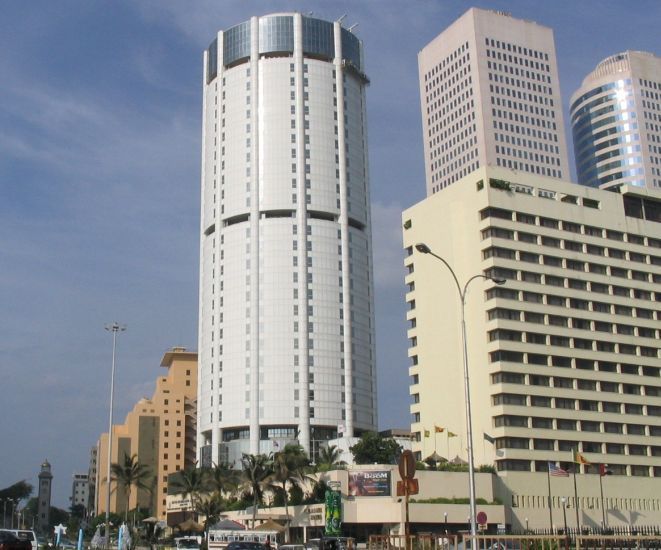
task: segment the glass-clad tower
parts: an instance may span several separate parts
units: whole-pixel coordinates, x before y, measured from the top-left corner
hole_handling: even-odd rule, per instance
[[[234,462],[244,453],[269,452],[297,439],[312,454],[320,442],[340,435],[351,436],[376,427],[376,386],[374,352],[373,297],[365,93],[367,83],[361,42],[338,22],[333,23],[295,13],[256,17],[219,33],[204,55],[204,79],[199,328],[198,454],[200,464]]]
[[[661,58],[651,53],[632,51],[627,51],[606,58],[585,78],[581,86],[572,96],[570,110],[578,183],[588,186],[606,188],[617,188],[623,184],[654,188],[661,188]]]

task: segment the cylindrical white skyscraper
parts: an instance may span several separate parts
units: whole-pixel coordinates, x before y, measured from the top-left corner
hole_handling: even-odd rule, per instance
[[[219,33],[204,55],[204,91],[199,331],[198,448],[200,464],[237,462],[243,452],[269,452],[297,439],[312,454],[320,441],[376,428],[376,385],[374,351],[373,294],[365,100],[365,77],[361,42],[339,24],[296,14],[276,14],[252,19]]]

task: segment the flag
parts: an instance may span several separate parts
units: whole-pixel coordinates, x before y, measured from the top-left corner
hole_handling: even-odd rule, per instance
[[[277,440],[273,440],[272,445],[274,449],[279,449],[280,445],[278,441]]]
[[[440,427],[435,425],[434,427],[435,433],[443,433],[445,429],[446,428]]]
[[[425,438],[429,438],[430,436],[430,431],[428,430],[424,430],[424,436]]]
[[[612,471],[608,470],[607,467],[609,465],[605,464],[599,464],[599,473],[601,477],[612,474]]]
[[[450,431],[448,431],[447,434],[449,438],[456,437],[457,437],[457,434],[454,433]]]
[[[588,460],[579,453],[577,451],[573,451],[573,462],[579,464],[588,465],[592,464]]]
[[[495,442],[495,438],[494,438],[489,435],[485,433],[483,433],[483,436],[485,440],[492,444],[496,443]]]
[[[550,476],[565,477],[569,477],[569,473],[565,470],[556,466],[556,465],[551,462],[548,462],[548,467]]]

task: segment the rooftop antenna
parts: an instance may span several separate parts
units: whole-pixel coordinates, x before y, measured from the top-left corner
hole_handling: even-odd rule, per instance
[[[342,22],[347,16],[346,12],[345,15],[344,13],[341,17],[340,16],[337,20],[338,23],[342,23]]]
[[[357,27],[359,24],[360,23],[356,23],[354,24],[348,28],[349,33],[350,32],[353,32],[353,29]]]

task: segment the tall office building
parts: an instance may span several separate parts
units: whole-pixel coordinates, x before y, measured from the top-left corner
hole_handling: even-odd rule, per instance
[[[434,451],[444,457],[465,456],[466,439],[459,296],[451,274],[439,260],[416,251],[415,244],[423,242],[452,266],[461,285],[476,276],[467,289],[466,314],[475,457],[476,464],[495,464],[499,472],[547,472],[547,461],[569,464],[574,449],[596,464],[606,463],[615,475],[661,477],[661,306],[661,192],[623,185],[620,194],[502,168],[480,169],[403,213],[408,315],[409,321],[412,431],[417,435],[414,450],[423,459]],[[502,287],[482,277],[506,278]],[[583,472],[595,472],[598,466],[581,467]],[[528,486],[523,494],[534,494]]]
[[[533,22],[516,19],[505,13],[472,8],[423,48],[418,57],[427,191],[428,196],[446,187],[480,167],[501,166],[532,173],[567,179],[569,174],[559,82],[552,30]]]
[[[645,52],[627,51],[606,58],[585,78],[581,86],[572,96],[570,110],[578,183],[592,187],[615,188],[625,184],[642,187],[661,188],[661,57]]]
[[[333,23],[295,13],[255,17],[218,34],[204,54],[203,131],[199,328],[198,448],[200,464],[236,462],[243,453],[269,452],[289,441],[298,440],[307,451],[314,452],[318,442],[335,437],[340,432],[348,436],[376,427],[376,402],[371,244],[365,101],[366,78],[361,41],[338,22]]]

